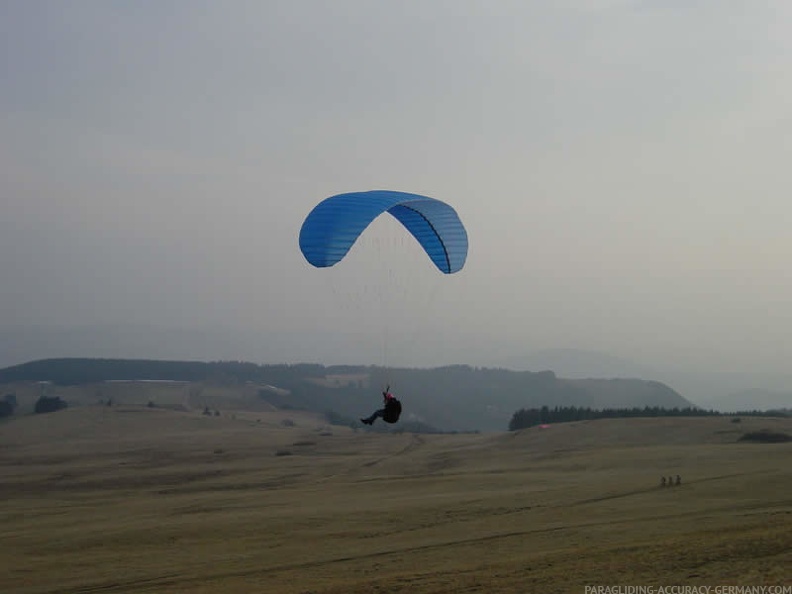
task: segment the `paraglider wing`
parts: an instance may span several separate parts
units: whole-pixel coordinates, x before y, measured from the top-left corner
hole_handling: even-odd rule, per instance
[[[373,220],[384,212],[388,212],[403,224],[416,239],[439,270],[444,273],[450,274],[461,270],[465,263],[468,247],[467,233],[454,209],[442,201],[420,195],[393,191],[378,190],[374,191],[341,194],[325,199],[314,208],[303,223],[299,240],[301,250],[308,262],[317,267],[330,267],[341,261],[360,235]]]

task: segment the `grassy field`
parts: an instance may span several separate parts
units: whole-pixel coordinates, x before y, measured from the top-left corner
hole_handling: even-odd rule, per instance
[[[738,425],[724,418],[607,420],[565,424],[513,433],[466,435],[373,434],[327,425],[318,415],[263,410],[207,417],[188,407],[180,411],[129,405],[109,407],[93,405],[42,415],[26,415],[0,424],[0,593],[11,594],[142,592],[192,593],[585,592],[585,586],[792,585],[792,444],[737,443],[744,432],[767,428],[792,434],[792,419],[745,418]],[[661,489],[660,477],[680,474],[683,485]],[[174,403],[182,399],[184,390],[174,392]]]

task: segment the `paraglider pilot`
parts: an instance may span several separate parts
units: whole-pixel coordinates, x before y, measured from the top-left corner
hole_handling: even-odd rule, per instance
[[[388,423],[396,423],[401,413],[401,402],[391,394],[389,384],[383,392],[382,391],[384,407],[376,411],[368,417],[359,419],[361,422],[368,425],[372,425],[377,418],[381,418]]]

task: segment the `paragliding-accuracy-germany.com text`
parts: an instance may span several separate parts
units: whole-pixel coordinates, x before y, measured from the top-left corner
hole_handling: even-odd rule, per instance
[[[685,585],[665,586],[599,585],[586,585],[584,594],[792,594],[792,585],[773,585],[751,586],[722,585],[712,586],[695,586]]]

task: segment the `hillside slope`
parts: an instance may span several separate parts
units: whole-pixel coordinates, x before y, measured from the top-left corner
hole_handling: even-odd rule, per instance
[[[745,419],[741,428],[723,419],[615,419],[483,435],[378,435],[325,425],[308,413],[294,412],[286,425],[281,412],[261,412],[258,418],[205,417],[198,413],[130,407],[87,406],[45,415],[32,415],[5,421],[0,429],[0,478],[4,495],[0,503],[5,546],[16,554],[0,578],[0,591],[27,594],[46,592],[228,592],[237,594],[314,592],[325,594],[408,591],[418,594],[462,592],[580,592],[590,584],[785,585],[792,562],[792,476],[786,469],[792,444],[745,444],[737,441],[739,431],[767,428],[792,432],[792,419]],[[680,487],[659,488],[659,476],[682,476]]]

